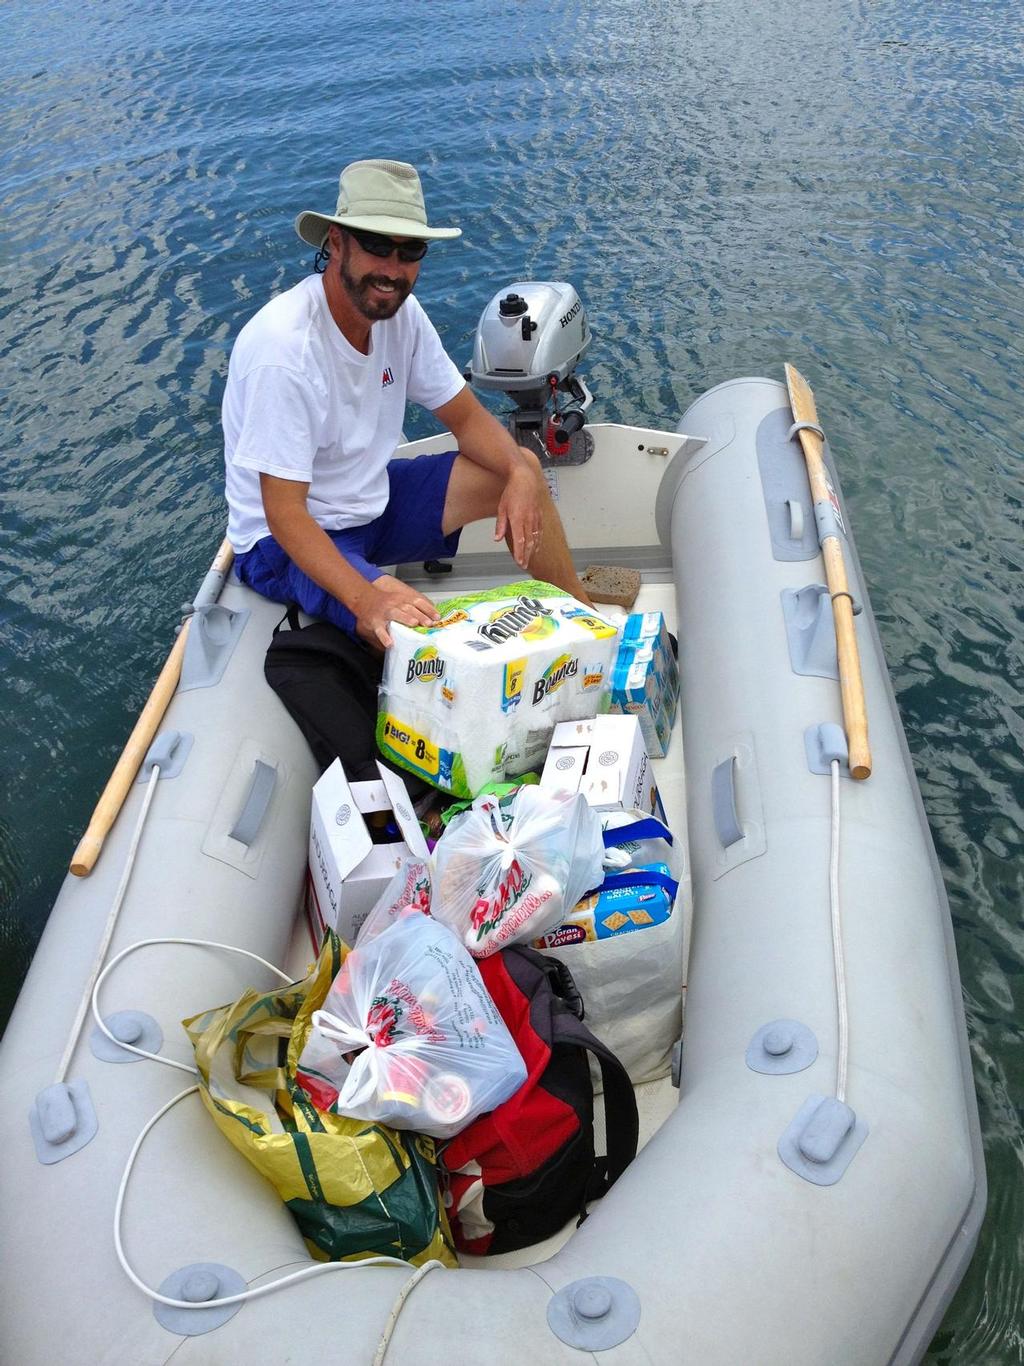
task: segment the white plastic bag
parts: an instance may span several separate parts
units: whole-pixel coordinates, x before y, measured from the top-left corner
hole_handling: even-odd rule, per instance
[[[589,898],[571,910],[563,924],[532,943],[534,948],[567,964],[584,1004],[587,1027],[616,1054],[636,1085],[668,1074],[674,1046],[681,1034],[688,947],[686,936],[691,897],[683,850],[656,819],[641,812],[600,812],[605,831],[618,831],[620,842],[607,850],[612,871],[642,872],[645,865],[667,868],[680,885],[670,914],[617,914],[611,906],[601,926],[597,898]],[[603,1089],[599,1068],[591,1066],[596,1091]],[[662,905],[654,885],[649,906]]]
[[[592,1032],[615,1053],[636,1085],[668,1074],[673,1048],[682,1031],[682,1013],[685,989],[687,905],[683,888],[667,919],[606,938],[593,938],[582,929],[578,909],[576,918],[533,944],[546,955],[560,959],[569,969],[585,1007],[585,1022]],[[602,1090],[599,1068],[591,1067],[596,1091]]]
[[[538,786],[522,786],[506,797],[482,796],[451,822],[435,848],[436,876],[432,914],[452,929],[475,957],[486,957],[509,945],[535,938],[558,924],[585,893],[602,882],[604,850],[600,818],[581,795],[553,792]]]
[[[357,946],[364,947],[373,938],[391,925],[408,909],[414,909],[429,915],[432,891],[432,878],[429,864],[423,860],[409,858],[400,866],[361,925],[356,940]]]
[[[526,1078],[526,1067],[482,980],[475,963],[451,931],[413,905],[397,913],[390,924],[350,951],[320,1010],[313,1013],[313,1029],[298,1061],[297,1078],[319,1109],[448,1139],[481,1114],[491,1110],[515,1092]]]

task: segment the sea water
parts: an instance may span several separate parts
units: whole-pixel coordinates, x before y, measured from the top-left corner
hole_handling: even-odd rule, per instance
[[[809,377],[832,442],[953,911],[990,1179],[989,1213],[976,1258],[927,1357],[934,1364],[1022,1361],[1024,931],[1021,927],[1022,703],[1022,204],[1024,10],[1008,2],[657,0],[408,1],[403,6],[264,4],[9,3],[3,9],[0,194],[0,394],[3,400],[0,679],[5,768],[0,811],[0,1007],[9,1010],[75,843],[171,641],[173,627],[224,533],[218,410],[230,342],[248,315],[311,268],[291,221],[301,209],[331,210],[341,163],[385,153],[420,165],[434,220],[463,226],[461,241],[431,247],[417,289],[457,362],[467,362],[479,311],[503,284],[522,278],[571,280],[586,303],[595,338],[585,360],[597,418],[666,427],[709,385],[742,373],[780,375],[787,359]],[[412,416],[410,434],[426,434],[430,420]]]

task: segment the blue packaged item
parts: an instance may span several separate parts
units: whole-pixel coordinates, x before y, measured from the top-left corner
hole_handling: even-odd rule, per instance
[[[631,714],[637,717],[648,754],[651,758],[661,758],[667,752],[675,719],[678,696],[678,672],[667,639],[663,649],[659,635],[634,636],[621,644],[611,676],[610,711],[614,714]],[[656,617],[664,628],[664,619],[661,613],[635,614],[638,619]]]
[[[661,681],[663,692],[678,694],[678,670],[674,651],[664,615],[660,612],[630,614],[623,628],[622,643],[632,645],[638,650],[649,646],[654,658],[656,671]]]
[[[673,896],[667,888],[652,878],[651,884],[626,887],[611,887],[592,893],[579,902],[561,925],[532,942],[533,946],[541,950],[612,938],[664,923],[673,912]],[[657,862],[640,866],[635,872],[659,874],[661,879],[672,879],[668,864]]]

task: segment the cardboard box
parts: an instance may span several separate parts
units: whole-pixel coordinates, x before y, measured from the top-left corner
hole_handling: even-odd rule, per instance
[[[315,942],[319,942],[327,925],[334,929],[343,941],[352,946],[365,919],[396,870],[409,858],[429,859],[428,850],[405,785],[397,774],[378,763],[380,781],[348,782],[339,759],[334,761],[314,786],[313,793],[309,849],[310,888],[307,909]],[[374,843],[365,816],[381,812],[394,822],[398,834],[390,843]]]
[[[636,716],[602,715],[589,720],[562,722],[555,726],[541,778],[541,786],[554,790],[582,793],[590,805],[598,809],[623,809],[658,815],[663,820],[662,805]]]
[[[668,890],[653,882],[649,885],[626,888],[611,888],[593,893],[581,900],[562,924],[542,937],[533,941],[532,947],[542,950],[615,937],[666,922],[673,911],[673,899]],[[640,866],[639,872],[651,870],[670,878],[672,872],[664,862]]]

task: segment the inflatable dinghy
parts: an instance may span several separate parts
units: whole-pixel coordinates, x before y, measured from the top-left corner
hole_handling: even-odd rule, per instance
[[[676,1076],[638,1087],[642,1150],[585,1222],[532,1249],[423,1275],[406,1266],[345,1264],[276,1285],[313,1265],[287,1208],[214,1127],[193,1093],[159,1115],[190,1078],[112,1044],[79,1009],[102,962],[96,1009],[123,1041],[190,1067],[182,1019],[272,980],[252,960],[180,940],[237,945],[301,977],[311,957],[302,899],[314,765],[299,732],[263,681],[263,656],[280,611],[231,580],[206,584],[191,625],[180,682],[161,726],[159,779],[140,775],[89,878],[69,878],[57,900],[0,1051],[4,1120],[4,1195],[0,1208],[3,1359],[28,1366],[64,1359],[113,1363],[388,1362],[408,1366],[578,1363],[586,1352],[608,1363],[699,1362],[706,1366],[912,1363],[922,1356],[971,1257],[985,1206],[984,1170],[949,909],[855,551],[844,534],[874,765],[866,782],[849,776],[831,610],[804,464],[784,384],[754,377],[719,385],[689,407],[677,432],[570,422],[586,458],[551,464],[550,480],[578,560],[639,568],[644,580],[636,610],[663,610],[679,637],[680,709],[672,745],[656,766],[661,795],[686,862],[680,896],[688,927],[685,1023]],[[467,531],[445,594],[509,580],[511,565],[482,527]],[[407,454],[445,447],[445,436],[408,445]],[[850,525],[830,466],[839,526]]]

